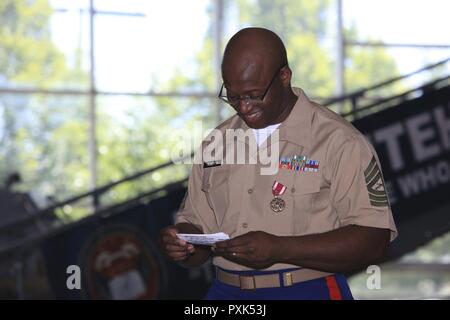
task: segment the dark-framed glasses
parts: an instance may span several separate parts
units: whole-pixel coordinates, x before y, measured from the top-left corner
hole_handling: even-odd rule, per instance
[[[259,95],[251,95],[237,96],[239,95],[233,96],[228,94],[223,82],[218,96],[218,98],[232,106],[238,105],[242,100],[246,104],[258,103],[262,102],[269,91],[274,81],[278,75],[281,70],[287,65],[283,64],[280,68],[278,68],[264,92],[263,94]]]

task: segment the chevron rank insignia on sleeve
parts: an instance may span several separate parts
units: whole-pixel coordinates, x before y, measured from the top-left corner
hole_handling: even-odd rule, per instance
[[[370,203],[372,206],[381,207],[385,207],[389,205],[387,196],[382,175],[381,171],[374,156],[373,156],[368,166],[364,172],[367,190],[368,192]]]

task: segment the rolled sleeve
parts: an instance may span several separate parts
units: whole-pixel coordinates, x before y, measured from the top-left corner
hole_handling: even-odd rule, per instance
[[[351,138],[344,143],[336,154],[334,159],[331,164],[332,168],[331,198],[332,204],[336,210],[342,226],[351,225],[357,225],[388,229],[391,231],[391,241],[395,239],[397,235],[397,230],[393,218],[382,174],[381,167],[376,152],[366,139],[362,136],[357,136]]]

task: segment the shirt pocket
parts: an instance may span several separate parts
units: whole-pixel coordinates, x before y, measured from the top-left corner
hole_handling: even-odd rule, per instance
[[[294,216],[294,198],[290,193],[294,181],[295,173],[294,171],[285,169],[279,169],[276,175],[269,177],[266,186],[265,184],[264,198],[259,200],[264,202],[262,204],[265,215],[261,222],[262,230],[280,236],[288,236],[295,235],[293,226]],[[274,182],[280,183],[286,187],[284,194],[277,196],[282,199],[284,203],[284,208],[282,211],[278,212],[273,211],[271,207],[271,202],[274,197],[272,190]]]
[[[230,165],[223,165],[221,166],[213,167],[204,169],[202,184],[202,190],[205,194],[208,203],[211,208],[215,214],[218,227],[220,227],[222,223],[229,205],[229,184],[228,184],[230,172]]]
[[[320,191],[321,176],[319,172],[296,172],[296,176],[294,177],[291,189],[288,190],[290,195],[293,199],[294,212],[293,217],[293,230],[295,234],[305,234],[309,233],[308,230],[311,219],[313,206],[313,200]]]

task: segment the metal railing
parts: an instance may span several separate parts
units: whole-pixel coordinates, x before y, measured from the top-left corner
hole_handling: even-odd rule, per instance
[[[347,101],[347,100],[351,102],[352,108],[351,113],[358,112],[358,102],[360,99],[365,97],[366,93],[375,90],[388,86],[392,84],[411,77],[420,73],[434,69],[435,69],[446,64],[450,61],[450,57],[443,60],[433,64],[428,65],[412,72],[408,74],[392,78],[369,87],[361,89],[345,95],[337,97],[332,98],[324,102],[324,106],[329,106],[336,103],[342,103]]]

